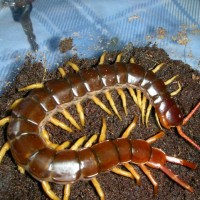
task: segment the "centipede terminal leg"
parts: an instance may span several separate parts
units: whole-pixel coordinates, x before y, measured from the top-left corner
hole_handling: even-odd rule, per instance
[[[174,173],[165,166],[160,166],[160,169],[173,180],[183,187],[191,192],[192,192],[194,191],[192,187],[184,181],[181,179]]]

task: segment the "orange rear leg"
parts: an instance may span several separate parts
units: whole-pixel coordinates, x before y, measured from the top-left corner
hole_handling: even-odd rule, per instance
[[[200,146],[189,137],[184,133],[181,127],[181,126],[177,126],[177,130],[180,136],[184,138],[186,140],[191,144],[194,146],[200,151]],[[200,102],[199,102],[188,115],[184,118],[183,123],[182,125],[185,125],[194,114],[199,108],[200,106]]]

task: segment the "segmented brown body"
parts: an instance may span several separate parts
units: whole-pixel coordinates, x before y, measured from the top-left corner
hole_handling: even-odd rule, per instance
[[[88,98],[94,94],[102,92],[105,89],[109,89],[119,87],[132,87],[140,89],[146,96],[154,107],[162,125],[166,128],[173,126],[181,125],[183,120],[181,112],[167,91],[164,82],[156,77],[152,71],[147,71],[137,64],[128,64],[116,63],[112,65],[102,65],[97,67],[97,69],[84,70],[79,73],[69,75],[64,79],[51,80],[45,83],[43,88],[33,90],[12,112],[11,119],[8,128],[8,139],[14,159],[38,180],[44,180],[49,182],[64,183],[73,182],[79,179],[90,178],[101,172],[106,171],[119,164],[126,162],[141,163],[150,162],[151,158],[154,154],[155,150],[147,142],[140,140],[117,139],[113,141],[107,141],[95,145],[90,148],[83,149],[78,151],[67,150],[57,151],[48,147],[40,135],[40,133],[46,122],[48,117],[57,110],[70,106],[71,103],[82,100],[84,98]],[[163,161],[161,156],[159,163]]]

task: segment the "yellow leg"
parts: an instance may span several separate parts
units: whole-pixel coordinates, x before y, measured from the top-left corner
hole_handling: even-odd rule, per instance
[[[71,184],[68,184],[64,186],[64,195],[63,200],[68,200],[70,196]]]
[[[159,120],[157,113],[155,113],[156,120],[160,128],[161,130],[162,128],[162,127]]]
[[[72,116],[67,110],[65,110],[61,111],[61,112],[66,119],[70,121],[70,123],[74,126],[79,130],[81,130],[81,128],[80,127]]]
[[[111,111],[104,105],[106,104],[104,104],[95,96],[93,96],[92,99],[94,102],[96,104],[106,112],[111,115],[113,115]]]
[[[95,134],[92,136],[91,137],[86,143],[84,146],[86,148],[91,147],[93,143],[97,140],[98,136],[99,135]]]
[[[58,147],[60,145],[51,142],[49,138],[49,134],[48,133],[44,128],[41,133],[41,135],[45,141],[47,145],[54,149]]]
[[[105,51],[101,56],[100,58],[99,65],[100,65],[104,64],[106,53]]]
[[[135,128],[138,118],[139,117],[135,117],[132,122],[127,128],[126,130],[121,137],[122,138],[127,138],[130,134],[131,131]]]
[[[102,142],[106,140],[106,128],[107,130],[106,120],[107,119],[103,118],[102,126],[100,135],[99,140],[99,142]]]
[[[153,73],[157,73],[163,66],[165,63],[162,63],[158,65],[152,70]]]
[[[22,167],[18,165],[18,170],[21,174],[25,174],[25,169]]]
[[[122,53],[119,53],[117,56],[116,61],[114,62],[118,63],[121,62]]]
[[[103,191],[99,183],[96,178],[93,178],[91,181],[97,192],[101,200],[105,200],[105,196]]]
[[[178,83],[178,89],[170,94],[172,96],[177,95],[181,90],[181,86],[179,82]]]
[[[164,82],[165,84],[166,85],[167,85],[173,82],[178,76],[179,75],[176,75],[174,76],[168,80]]]
[[[160,131],[160,132],[146,140],[146,142],[150,143],[150,144],[163,137],[164,137],[165,133],[162,131]]]
[[[41,182],[42,184],[43,189],[49,197],[53,200],[60,200],[60,198],[52,191],[48,182],[44,181]]]
[[[0,164],[2,160],[6,153],[10,148],[10,146],[8,142],[6,142],[3,146],[0,151]]]
[[[84,127],[85,123],[85,118],[83,109],[81,104],[79,103],[77,103],[76,106],[77,111],[79,115],[80,121],[82,126]]]
[[[58,70],[62,77],[63,79],[66,75],[66,73],[63,68],[59,67],[61,68],[58,68]]]
[[[60,145],[55,148],[57,151],[66,149],[67,148],[70,146],[70,141],[66,141],[64,142]]]
[[[127,113],[127,108],[126,97],[124,91],[120,88],[118,88],[117,91],[121,98],[123,107],[124,109],[124,111],[127,117],[128,111]]]
[[[80,70],[77,64],[73,63],[69,61],[68,60],[67,65],[70,65],[68,66],[73,67],[71,68],[77,72]]]
[[[137,105],[139,106],[138,102],[137,97],[133,88],[128,88],[130,94],[133,100],[136,104]]]
[[[20,98],[16,100],[15,100],[10,107],[11,110],[15,108],[23,99],[24,98]]]
[[[141,99],[141,92],[142,94],[141,90],[136,89],[138,90],[136,90],[137,94],[137,99],[138,105],[141,111],[142,109],[142,99],[141,101],[142,97]]]
[[[152,175],[150,171],[148,169],[144,164],[143,164],[139,165],[139,166],[149,179],[152,184],[153,184],[154,188],[154,194],[157,195],[158,191],[158,184],[155,179]]]
[[[136,180],[137,184],[137,185],[141,185],[141,180],[140,176],[133,167],[133,166],[128,163],[124,163],[126,164],[123,164],[131,173]]]
[[[121,169],[117,167],[116,167],[111,170],[112,172],[117,174],[123,176],[133,179],[134,179],[133,175],[131,173]]]
[[[130,63],[135,63],[135,61],[133,57],[131,58],[130,59]]]
[[[109,101],[110,105],[112,108],[114,112],[118,117],[122,122],[122,119],[118,112],[118,111],[113,100],[111,95],[109,91],[106,91],[105,94],[107,100]]]
[[[57,126],[61,128],[64,130],[69,131],[67,132],[72,132],[72,129],[69,127],[64,123],[53,117],[49,120],[49,121],[56,126]]]
[[[142,102],[141,102],[142,116],[142,122],[144,125],[145,118],[146,104],[147,99],[146,98],[144,94],[143,95]]]
[[[22,88],[18,89],[18,91],[25,91],[34,89],[43,88],[44,87],[43,83],[34,83],[36,84],[32,84]]]
[[[3,126],[10,121],[10,117],[8,117],[10,116],[6,117],[0,120],[0,126]]]
[[[79,147],[83,144],[86,139],[86,136],[84,136],[80,138],[73,144],[73,146],[69,149],[74,150],[78,150]]]
[[[148,123],[150,114],[152,107],[152,105],[150,103],[147,108],[146,117],[145,121],[146,125],[146,127],[148,127]]]

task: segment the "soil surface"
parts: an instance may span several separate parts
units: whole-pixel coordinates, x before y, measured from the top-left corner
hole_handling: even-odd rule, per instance
[[[183,166],[167,163],[168,167],[194,188],[194,193],[189,192],[163,174],[160,170],[149,168],[158,183],[159,187],[158,195],[154,198],[153,186],[143,172],[135,164],[134,167],[141,176],[141,186],[138,186],[134,180],[109,172],[103,173],[97,176],[97,178],[101,185],[107,200],[147,200],[151,199],[160,200],[195,200],[200,199],[200,166],[194,171]],[[167,87],[170,92],[175,91],[178,87],[177,81],[180,82],[182,89],[174,98],[185,116],[189,113],[194,106],[200,101],[200,73],[192,69],[181,61],[171,60],[164,50],[156,47],[133,48],[128,46],[123,49],[122,62],[127,63],[131,57],[135,57],[135,62],[141,65],[146,69],[151,69],[157,65],[164,62],[164,67],[156,75],[165,81],[173,76],[178,75],[177,79]],[[82,136],[87,135],[88,139],[93,133],[100,133],[102,122],[102,117],[106,118],[107,126],[107,139],[113,140],[120,136],[136,115],[141,116],[140,112],[127,91],[125,93],[127,98],[128,112],[127,117],[124,113],[120,98],[116,91],[112,91],[112,96],[116,104],[118,110],[123,120],[121,122],[117,116],[109,116],[101,109],[90,100],[84,100],[82,103],[84,110],[86,121],[85,127],[80,132],[71,126],[75,132],[69,133],[49,123],[46,126],[52,141],[56,143],[61,143],[69,139],[72,143]],[[0,200],[42,200],[49,199],[44,192],[41,186],[40,182],[31,177],[28,173],[22,174],[17,170],[17,165],[13,159],[10,152],[7,152],[0,165]],[[57,70],[51,72],[45,71],[42,63],[39,63],[30,58],[25,63],[15,81],[4,93],[0,98],[0,119],[10,114],[9,108],[13,101],[19,98],[26,96],[28,92],[17,92],[18,89],[36,82],[43,82],[56,77],[61,77]],[[200,159],[199,152],[182,138],[177,133],[176,128],[172,128],[168,130],[164,129],[165,136],[151,145],[161,149],[168,155],[188,160],[200,164]],[[72,185],[71,191],[70,200],[92,200],[99,199],[95,189],[90,181],[78,181]],[[152,110],[149,121],[149,126],[145,127],[142,123],[140,118],[135,129],[131,132],[130,139],[147,139],[157,133],[160,129],[156,122],[154,112]],[[199,110],[183,128],[184,132],[200,145],[200,112]],[[100,59],[93,59],[91,60],[74,57],[69,60],[80,66],[81,70],[91,68],[95,68]],[[63,185],[51,184],[52,189],[61,199],[63,194]],[[115,61],[116,55],[120,52],[111,52],[106,55],[106,63],[111,64]],[[1,128],[0,139],[0,147],[6,142],[6,126]],[[68,109],[80,125],[80,122],[74,105]],[[109,107],[109,105],[104,95],[101,94],[97,96]],[[72,69],[63,63],[64,71],[74,73]],[[61,115],[57,115],[57,118],[69,124]]]

